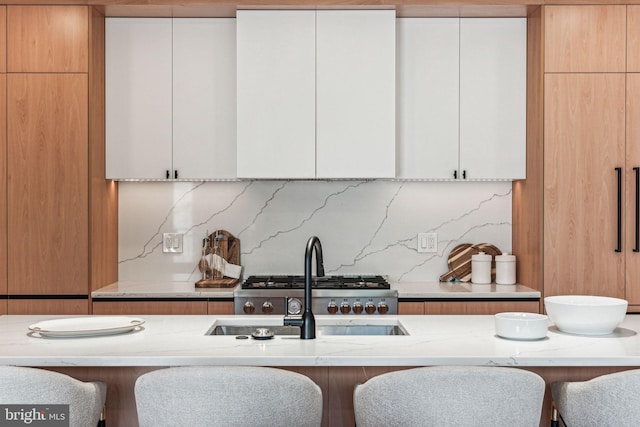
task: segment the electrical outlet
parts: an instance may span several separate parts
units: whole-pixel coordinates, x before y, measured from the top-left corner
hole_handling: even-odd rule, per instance
[[[163,253],[183,253],[183,234],[179,233],[163,233]]]
[[[437,233],[418,233],[417,240],[417,248],[418,252],[422,252],[431,253],[437,252]]]

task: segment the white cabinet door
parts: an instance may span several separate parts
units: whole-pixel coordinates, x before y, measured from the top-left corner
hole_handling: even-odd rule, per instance
[[[316,165],[318,178],[370,178],[395,176],[395,10],[362,11],[318,10],[317,15],[317,134]]]
[[[235,19],[205,18],[174,18],[173,23],[173,160],[174,178],[197,179],[236,178],[236,30]]]
[[[237,177],[252,178],[315,178],[315,22],[316,18],[315,11],[253,11],[237,10]]]
[[[463,18],[460,24],[460,170],[466,173],[466,179],[521,179],[526,178],[526,18]]]
[[[105,31],[106,93],[106,178],[165,178],[167,173],[172,167],[172,54],[171,49],[172,23],[170,18],[107,18]]]
[[[397,127],[396,152],[397,176],[401,178],[418,179],[452,179],[458,167],[459,65],[459,18],[399,18],[397,22]]]

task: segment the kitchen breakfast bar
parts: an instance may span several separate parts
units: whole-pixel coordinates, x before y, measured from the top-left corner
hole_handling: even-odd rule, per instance
[[[496,336],[493,316],[485,315],[390,316],[373,319],[339,320],[327,315],[316,316],[318,328],[338,322],[343,326],[358,324],[396,326],[406,335],[325,335],[320,331],[316,340],[301,340],[297,335],[278,335],[269,340],[237,339],[235,335],[209,335],[217,325],[260,326],[275,328],[283,320],[276,316],[142,316],[143,324],[119,334],[93,336],[61,337],[40,334],[29,329],[33,325],[56,316],[0,316],[0,365],[40,367],[66,373],[82,380],[102,380],[108,384],[107,414],[108,426],[136,426],[133,386],[139,374],[163,367],[197,365],[236,365],[281,367],[308,375],[322,388],[324,401],[323,426],[353,426],[352,390],[355,384],[384,372],[418,366],[451,365],[502,366],[531,370],[541,375],[548,384],[557,380],[583,380],[606,373],[640,367],[640,316],[628,315],[612,334],[597,337],[572,335],[558,331],[551,323],[546,338],[533,341],[517,341]],[[550,409],[550,395],[547,389],[541,425],[548,425]]]

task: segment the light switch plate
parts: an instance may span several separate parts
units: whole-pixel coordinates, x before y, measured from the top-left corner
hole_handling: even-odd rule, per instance
[[[183,234],[179,233],[163,233],[163,253],[183,253]]]
[[[437,233],[418,233],[417,240],[417,248],[418,252],[425,253],[432,253],[437,252]]]

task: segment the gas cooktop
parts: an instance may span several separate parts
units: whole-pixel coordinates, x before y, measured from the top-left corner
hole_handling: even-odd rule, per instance
[[[312,277],[312,287],[315,289],[390,289],[390,285],[381,275],[346,275],[342,276],[334,276]],[[242,289],[304,289],[304,276],[273,275],[269,276],[250,276],[242,283]]]

